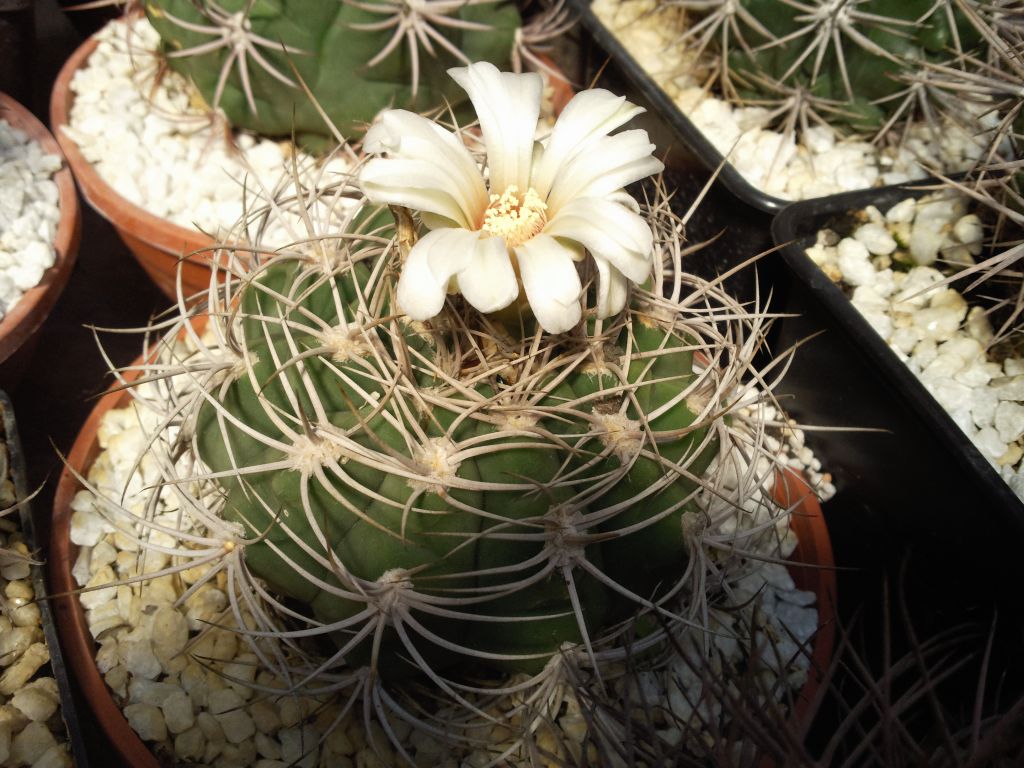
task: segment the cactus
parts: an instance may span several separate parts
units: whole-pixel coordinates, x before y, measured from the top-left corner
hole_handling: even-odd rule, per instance
[[[271,136],[295,135],[308,143],[330,135],[325,116],[345,137],[358,136],[379,110],[393,106],[427,110],[458,102],[461,95],[443,72],[452,65],[482,60],[507,64],[520,20],[514,4],[496,0],[364,0],[153,0],[145,4],[146,14],[161,36],[168,65],[192,79],[211,107],[223,110],[232,126]]]
[[[411,268],[415,248],[452,221],[394,206],[391,212],[358,195],[387,174],[380,157],[362,167],[359,189],[346,180],[270,206],[305,223],[308,232],[268,261],[220,248],[207,301],[209,327],[203,339],[184,300],[146,372],[166,384],[165,419],[146,447],[158,455],[139,463],[162,474],[160,497],[173,497],[181,531],[170,573],[213,562],[227,573],[239,634],[290,693],[358,698],[409,762],[390,719],[421,727],[435,739],[471,743],[481,723],[508,722],[525,744],[558,710],[568,690],[584,677],[599,687],[624,664],[671,654],[670,634],[692,627],[696,646],[704,644],[712,602],[729,605],[728,581],[741,578],[767,542],[774,554],[786,517],[751,525],[743,508],[766,479],[761,468],[738,469],[729,457],[762,455],[763,423],[738,405],[754,402],[747,380],[764,381],[751,362],[764,337],[763,316],[750,313],[710,284],[682,272],[683,226],[660,187],[641,205],[617,188],[651,172],[651,149],[642,130],[607,135],[639,110],[605,92],[584,92],[550,137],[571,170],[597,184],[577,191],[607,198],[605,212],[620,223],[634,216],[648,232],[647,281],[613,300],[599,246],[581,265],[580,320],[568,332],[550,333],[521,301],[485,313],[474,306],[467,281],[428,320],[413,320],[401,308],[401,276]],[[534,158],[533,184],[548,171],[564,182],[541,150],[495,158],[492,128],[510,129],[493,111],[481,114],[492,184],[511,172],[500,160]],[[491,96],[490,106],[540,100],[539,78],[502,81],[507,98]],[[131,516],[133,529],[168,534],[167,515],[150,510]],[[476,64],[459,74],[460,80],[512,77]],[[547,197],[548,226],[568,227],[554,194]],[[282,691],[262,678],[254,685],[273,697]],[[410,129],[403,136],[421,151],[424,136]],[[613,162],[615,174],[602,173],[594,162]],[[497,138],[519,148],[519,139],[504,131]],[[729,483],[710,470],[727,465]],[[531,150],[535,125],[522,128]],[[194,350],[179,357],[183,335]],[[508,204],[495,193],[490,206]]]
[[[669,267],[656,273],[674,287],[674,298],[636,288],[625,311],[607,322],[589,312],[580,333],[553,335],[478,313],[457,300],[430,323],[411,322],[392,308],[402,256],[391,227],[366,226],[323,255],[283,254],[243,275],[224,295],[211,296],[211,320],[223,345],[185,363],[200,388],[170,410],[189,415],[174,454],[193,451],[210,472],[167,481],[178,489],[187,478],[217,482],[213,540],[227,540],[239,591],[258,583],[259,610],[241,632],[259,649],[268,636],[283,644],[275,671],[298,691],[360,688],[367,708],[384,699],[387,715],[463,741],[493,700],[510,716],[520,712],[524,738],[530,738],[551,702],[535,693],[572,675],[602,676],[628,656],[668,652],[665,635],[692,626],[700,644],[707,567],[700,532],[713,528],[697,498],[709,488],[724,500],[722,515],[732,519],[750,488],[729,492],[707,475],[709,464],[739,441],[729,423],[741,377],[749,375],[760,322],[701,282]],[[423,714],[409,693],[425,685],[463,712],[454,723]],[[651,218],[663,217],[660,248],[668,259],[683,250],[676,218],[649,210]],[[727,538],[742,552],[757,535],[776,536],[774,527],[767,532],[741,529]],[[310,659],[295,654],[303,639],[327,640]],[[731,328],[723,336],[712,318],[717,311]]]
[[[284,258],[244,285],[238,297],[242,322],[239,342],[252,362],[250,371],[227,386],[198,414],[198,456],[224,478],[226,515],[265,537],[246,546],[246,566],[281,593],[309,605],[315,620],[365,639],[344,648],[349,659],[368,657],[371,637],[356,631],[376,622],[387,604],[397,625],[403,614],[422,637],[420,654],[490,658],[512,669],[536,671],[565,643],[579,644],[666,594],[686,566],[682,519],[694,512],[691,500],[716,447],[698,391],[691,344],[685,331],[638,301],[619,321],[579,339],[517,338],[497,323],[489,328],[496,344],[477,343],[453,316],[446,331],[379,321],[389,313],[393,263],[375,271],[359,261],[330,275]],[[393,627],[383,637],[377,667],[387,676],[407,672],[415,657]],[[659,436],[656,453],[644,444],[643,431]]]
[[[960,0],[723,0],[679,0],[678,4],[698,15],[694,28],[703,34],[686,33],[683,40],[705,47],[715,45],[707,30],[721,30],[728,49],[719,49],[720,73],[726,93],[747,99],[772,101],[799,91],[814,99],[829,116],[829,122],[857,130],[878,130],[907,109],[907,99],[918,95],[907,83],[931,62],[963,66],[963,55],[978,51],[982,38],[960,8]]]

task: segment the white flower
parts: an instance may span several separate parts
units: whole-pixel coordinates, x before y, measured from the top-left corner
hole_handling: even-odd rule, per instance
[[[639,283],[649,277],[653,246],[652,232],[623,186],[663,170],[644,129],[608,134],[644,110],[602,89],[581,91],[565,107],[544,147],[534,143],[543,83],[539,75],[503,73],[487,62],[448,71],[466,91],[478,115],[487,154],[487,180],[461,140],[435,123],[405,110],[385,110],[364,137],[364,150],[387,156],[371,159],[360,172],[360,185],[370,201],[399,205],[418,211],[428,232],[411,249],[397,286],[397,305],[413,319],[424,320],[439,314],[447,292],[460,292],[479,312],[495,312],[513,303],[520,294],[520,281],[541,328],[552,333],[566,332],[580,322],[582,285],[575,264],[589,251],[598,270],[597,310],[605,318],[624,308],[628,280]]]

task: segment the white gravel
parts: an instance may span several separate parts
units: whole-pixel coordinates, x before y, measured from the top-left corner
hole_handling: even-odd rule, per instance
[[[39,283],[45,271],[56,262],[54,242],[60,216],[58,187],[51,177],[62,165],[62,158],[44,152],[39,144],[0,118],[0,318],[6,315],[24,294]]]
[[[938,286],[945,276],[937,267],[968,264],[981,252],[983,231],[977,215],[968,212],[967,199],[954,193],[938,193],[916,200],[907,198],[883,213],[871,206],[862,212],[860,225],[846,238],[831,230],[821,230],[807,253],[834,281],[850,288],[852,302],[1005,479],[1016,494],[1024,500],[1024,357],[995,358],[988,349],[994,332],[982,307],[973,306],[954,288]],[[914,265],[904,271],[892,268],[895,260]]]
[[[384,768],[400,764],[376,724],[368,734],[358,711],[341,718],[337,728],[324,735],[339,714],[341,703],[292,694],[276,697],[255,693],[247,681],[266,686],[281,686],[268,672],[260,671],[249,644],[230,630],[229,589],[223,572],[208,581],[209,563],[175,575],[157,576],[143,588],[115,583],[141,571],[155,573],[170,563],[167,555],[140,547],[134,535],[166,548],[175,546],[174,537],[139,526],[123,513],[113,514],[92,492],[82,490],[74,499],[70,538],[82,547],[73,572],[80,585],[111,587],[81,594],[93,636],[98,642],[97,664],[137,733],[180,761],[222,766],[349,765]],[[746,663],[748,647],[729,637],[756,616],[759,635],[756,650],[773,671],[781,657],[797,659],[783,672],[793,687],[806,680],[807,661],[798,649],[818,627],[813,594],[796,590],[788,571],[780,565],[744,557],[723,558],[716,549],[718,575],[730,584],[729,602],[747,607],[742,611],[710,610],[708,621],[718,632],[706,635],[722,668]],[[165,488],[155,509],[146,511],[146,488],[157,481],[161,472],[151,454],[138,465],[137,454],[147,443],[145,434],[161,422],[158,408],[132,407],[108,412],[100,425],[99,440],[104,450],[87,473],[97,492],[172,528],[178,524],[175,493]],[[750,544],[772,557],[786,557],[797,543],[786,518],[768,507],[758,493],[748,495],[739,510],[712,492],[702,498],[704,527],[698,533],[709,546],[730,542],[739,526],[757,527],[763,532]],[[672,715],[692,723],[719,710],[713,704],[692,705],[701,700],[702,682],[679,658],[667,668],[642,674],[630,683],[659,698]],[[431,737],[396,722],[396,729],[417,764],[441,768],[484,765],[506,747],[512,731],[498,724],[485,739],[490,746],[453,757]],[[571,692],[565,691],[556,719],[558,733],[538,732],[539,744],[557,751],[582,742],[587,722]],[[829,484],[814,456],[804,446],[798,429],[767,444],[782,464],[809,465],[822,487]],[[772,462],[761,455],[751,468],[742,449],[717,459],[718,475],[726,488],[754,469],[762,477],[772,477]],[[772,422],[780,415],[768,406],[751,403],[743,413],[751,417],[760,407],[763,419]],[[141,390],[144,401],[158,405],[167,401],[151,384]],[[533,764],[528,756],[513,752],[501,765],[524,766]],[[683,735],[666,724],[663,737],[678,740]],[[612,684],[620,695],[627,677],[614,676]],[[371,737],[383,750],[376,755],[368,744]]]
[[[738,107],[707,92],[694,73],[702,69],[690,54],[684,53],[678,39],[685,27],[685,14],[674,6],[653,0],[593,0],[592,11],[705,136],[750,184],[766,193],[783,199],[800,200],[880,185],[898,184],[927,176],[921,165],[941,168],[947,172],[964,170],[980,157],[984,144],[955,124],[934,125],[919,123],[911,125],[902,143],[880,146],[853,138],[841,138],[830,127],[815,125],[790,135],[762,127],[770,120],[770,111],[762,107]],[[982,127],[991,128],[999,121],[995,112],[978,117]]]
[[[305,183],[329,183],[350,169],[350,160],[337,154],[319,162],[290,142],[265,139],[243,131],[234,132],[232,143],[222,120],[213,121],[197,92],[185,78],[161,67],[156,51],[160,37],[144,17],[132,22],[112,21],[98,33],[99,45],[70,83],[75,99],[64,134],[73,140],[103,180],[125,198],[158,217],[211,234],[215,239],[224,239],[243,214],[246,203],[251,211],[269,199],[293,193],[292,163]],[[287,230],[279,215],[272,225],[284,230],[261,235],[264,244],[290,243],[302,235]]]
[[[31,570],[33,556],[19,524],[17,498],[13,483],[8,473],[9,455],[6,443],[0,437],[0,766],[7,768],[30,766],[41,768],[70,768],[72,762],[68,749],[68,736],[60,711],[60,697],[57,682],[49,665],[50,657],[43,630],[41,610],[36,602]]]

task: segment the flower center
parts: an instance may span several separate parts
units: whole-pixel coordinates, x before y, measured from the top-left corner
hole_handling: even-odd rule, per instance
[[[490,194],[490,203],[484,214],[482,229],[492,235],[503,238],[509,248],[513,248],[529,240],[540,232],[547,223],[546,209],[547,205],[531,186],[521,195],[516,185],[510,185],[501,195]]]

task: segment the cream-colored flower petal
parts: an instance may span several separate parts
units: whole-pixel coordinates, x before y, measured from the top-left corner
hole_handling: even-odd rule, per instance
[[[430,231],[418,241],[410,251],[402,268],[397,287],[397,306],[413,320],[426,320],[436,315],[441,311],[452,277],[464,269],[472,259],[480,242],[479,233],[459,228],[449,228]]]
[[[624,190],[620,189],[603,196],[607,201],[618,203],[638,214],[640,213],[640,206],[637,200],[630,194]]]
[[[601,88],[578,92],[570,101],[559,116],[543,151],[534,164],[531,184],[542,198],[546,197],[561,168],[591,145],[594,141],[616,129],[645,110]]]
[[[612,265],[603,259],[595,257],[594,261],[598,271],[597,300],[597,309],[598,317],[603,318],[611,317],[621,311],[625,306],[628,294],[628,279]]]
[[[523,284],[531,309],[541,327],[549,333],[560,333],[570,330],[578,324],[582,314],[580,300],[582,288],[573,258],[573,250],[549,235],[542,233],[515,248]]]
[[[600,138],[590,143],[586,151],[578,154],[560,169],[547,198],[549,216],[553,216],[564,204],[577,197],[601,197],[617,191],[629,184],[659,172],[664,168],[662,163],[651,155],[655,147],[650,143],[646,130],[638,129]]]
[[[607,260],[620,272],[634,282],[642,283],[650,274],[653,245],[653,237],[650,227],[642,217],[618,203],[601,198],[577,198],[564,205],[548,223],[544,230],[546,234],[556,237],[572,239],[582,244],[597,259]]]
[[[491,193],[500,194],[513,184],[523,193],[529,186],[536,128],[538,119],[542,93],[542,78],[536,73],[518,74],[500,71],[489,62],[479,62],[468,66],[448,70],[451,77],[467,92],[478,116],[487,153]]]
[[[469,229],[477,229],[476,221],[470,220],[465,197],[457,179],[439,174],[435,164],[420,160],[373,158],[364,165],[359,175],[359,184],[363,192],[371,202],[401,205],[417,211],[427,212],[441,217],[450,226],[457,226]]]
[[[485,237],[478,241],[471,259],[455,278],[460,292],[470,304],[479,311],[486,313],[496,311],[508,306],[518,297],[520,290],[519,283],[510,259],[508,249],[503,239],[499,237]]]
[[[443,189],[447,191],[463,212],[462,219],[477,225],[488,203],[487,191],[477,163],[459,138],[426,118],[404,110],[388,110],[381,113],[365,135],[363,149],[370,154],[387,154],[386,161],[419,161],[429,167]],[[366,171],[366,167],[360,173],[361,183]]]
[[[485,205],[487,201],[486,189],[477,162],[459,137],[420,115],[404,110],[387,110],[380,113],[365,135],[363,142],[363,150],[369,154],[386,154],[390,157],[434,161],[448,173],[458,176],[467,187],[473,187],[475,196]]]

